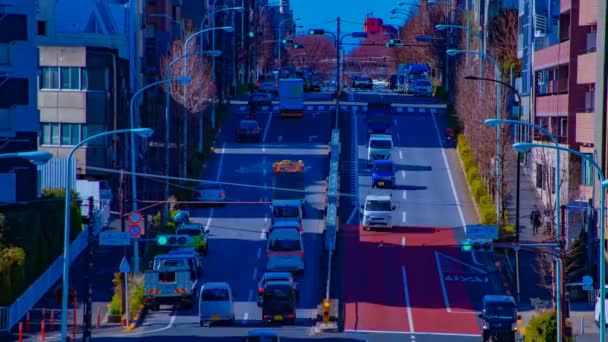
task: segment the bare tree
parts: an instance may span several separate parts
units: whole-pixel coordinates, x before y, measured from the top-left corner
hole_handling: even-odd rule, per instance
[[[199,47],[196,40],[191,40],[187,48],[187,53],[192,56],[184,58],[181,56],[185,56],[184,43],[182,40],[175,40],[167,54],[161,59],[161,77],[166,78],[191,77],[192,81],[188,84],[184,84],[177,82],[173,82],[164,86],[166,92],[170,89],[170,95],[175,101],[183,106],[191,113],[203,112],[210,104],[215,94],[215,86],[211,80],[211,67],[209,62],[204,56],[198,55]],[[186,37],[195,31],[194,26],[189,22],[185,28],[183,37]],[[167,76],[167,68],[171,62],[177,59],[182,59],[174,63],[171,69],[171,74]]]
[[[320,74],[325,78],[329,77],[331,73],[335,68],[336,49],[333,41],[324,36],[313,36],[306,35],[293,38],[298,44],[302,44],[305,46],[301,49],[287,49],[287,55],[289,60],[296,65],[307,65]],[[303,55],[292,59],[291,57],[297,54],[305,54]]]
[[[272,68],[273,60],[273,52],[276,45],[274,33],[269,15],[265,13],[261,13],[260,16],[262,39],[261,43],[259,47],[259,54],[258,65],[262,70],[266,72]]]
[[[517,57],[517,44],[518,18],[518,14],[516,10],[508,9],[501,12],[493,21],[490,28],[490,40],[491,42],[490,49],[493,55],[497,56],[498,62],[500,63],[505,74],[511,68],[520,69],[520,62]]]

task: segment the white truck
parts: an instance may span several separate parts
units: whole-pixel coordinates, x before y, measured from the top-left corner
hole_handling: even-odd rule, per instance
[[[303,116],[304,108],[304,81],[300,78],[288,78],[279,80],[279,110],[282,118],[289,117],[294,117],[298,118]]]

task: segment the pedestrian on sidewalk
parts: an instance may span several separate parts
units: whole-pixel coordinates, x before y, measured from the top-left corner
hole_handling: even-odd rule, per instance
[[[541,225],[541,214],[537,206],[535,205],[530,215],[531,224],[533,228],[533,233],[535,236],[538,232],[538,230]]]

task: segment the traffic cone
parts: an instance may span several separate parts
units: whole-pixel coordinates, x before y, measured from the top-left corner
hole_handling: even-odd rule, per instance
[[[54,310],[51,310],[50,313],[50,322],[49,331],[53,331],[54,327]]]
[[[45,339],[45,323],[44,319],[42,320],[41,321],[41,328],[40,337],[40,341],[44,341]]]
[[[23,342],[23,323],[21,322],[19,322],[18,339],[19,342]]]
[[[30,320],[30,312],[28,311],[26,315],[26,324],[25,329],[28,333],[30,330],[31,325]]]
[[[100,329],[101,327],[101,308],[98,308],[97,311],[97,329]]]

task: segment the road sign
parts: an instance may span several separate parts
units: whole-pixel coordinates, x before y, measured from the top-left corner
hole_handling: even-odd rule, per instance
[[[129,263],[126,257],[123,257],[123,258],[120,264],[119,269],[120,273],[129,273],[131,272],[131,268]]]
[[[588,275],[586,275],[582,277],[582,289],[588,291],[593,290],[593,277]]]
[[[466,239],[477,240],[485,240],[483,239],[492,240],[498,240],[498,226],[494,225],[465,225],[465,231]]]
[[[136,238],[140,237],[143,232],[142,233],[142,229],[141,225],[136,223],[137,224],[132,224],[129,228],[129,233],[131,237]]]
[[[141,213],[137,211],[135,211],[128,214],[128,219],[131,224],[136,224],[140,223],[143,217]]]
[[[131,237],[129,232],[99,232],[99,244],[103,246],[130,246],[131,242]]]

